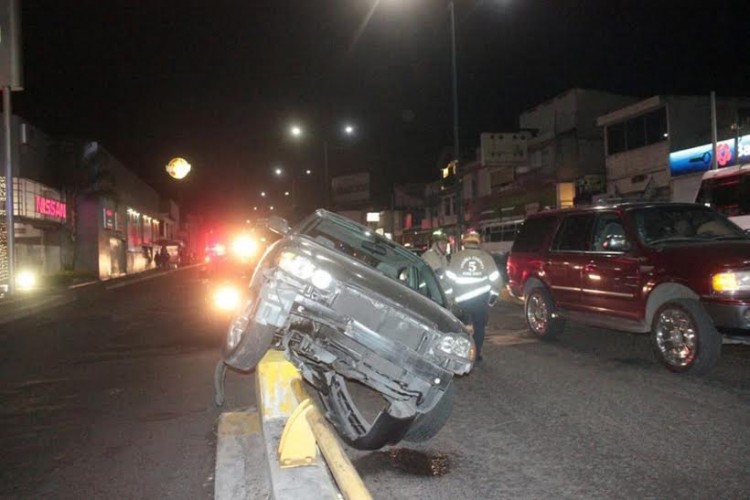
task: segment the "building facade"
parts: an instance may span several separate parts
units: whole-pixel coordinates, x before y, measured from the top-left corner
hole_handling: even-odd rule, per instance
[[[607,178],[607,193],[611,196],[623,198],[683,201],[694,201],[703,173],[711,167],[712,144],[710,96],[675,96],[663,95],[651,97],[613,111],[598,118],[597,124],[604,129]],[[743,138],[735,125],[742,110],[750,107],[750,100],[738,98],[720,98],[716,98],[717,133],[719,141],[720,165],[736,164],[737,152],[742,150]]]

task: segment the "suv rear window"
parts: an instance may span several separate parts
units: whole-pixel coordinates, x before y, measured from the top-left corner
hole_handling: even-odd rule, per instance
[[[593,224],[594,214],[585,214],[576,214],[565,217],[555,237],[552,247],[555,251],[591,251],[591,233]]]
[[[545,217],[537,217],[525,220],[515,240],[511,250],[513,252],[537,252],[541,249],[546,237],[553,228],[557,220],[555,217],[549,216]]]

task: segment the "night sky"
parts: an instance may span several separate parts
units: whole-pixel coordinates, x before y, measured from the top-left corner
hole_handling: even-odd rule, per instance
[[[339,146],[347,164],[390,168],[404,181],[435,179],[438,154],[452,144],[449,15],[444,0],[273,0],[22,0],[25,91],[14,93],[14,111],[48,133],[97,140],[156,189],[175,196],[175,183],[164,174],[164,164],[175,155],[187,157],[195,169],[183,195],[193,208],[237,209],[257,203],[259,188],[280,189],[268,173],[274,164],[320,170],[323,139],[332,142],[334,164]],[[513,130],[519,112],[574,86],[646,97],[660,93],[750,95],[750,39],[747,1],[501,0],[456,0],[458,41],[461,139],[467,150],[477,148],[480,132]],[[357,142],[344,146],[336,130],[345,119],[358,125]],[[292,143],[285,132],[292,119],[305,124],[309,135],[302,144]]]

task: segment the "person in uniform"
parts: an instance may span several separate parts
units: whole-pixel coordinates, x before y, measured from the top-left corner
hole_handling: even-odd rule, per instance
[[[430,266],[438,277],[445,288],[445,284],[444,279],[449,263],[447,256],[447,251],[449,239],[447,235],[443,232],[438,230],[432,233],[432,246],[422,255],[422,259]]]
[[[491,255],[480,248],[481,239],[479,233],[470,229],[463,238],[465,249],[453,254],[446,275],[446,281],[450,282],[453,289],[453,300],[467,315],[473,327],[473,335],[476,348],[476,361],[482,361],[481,351],[484,340],[489,308],[495,304],[499,295],[501,284],[500,273]]]

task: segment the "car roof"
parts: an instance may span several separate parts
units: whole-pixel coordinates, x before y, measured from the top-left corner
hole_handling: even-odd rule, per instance
[[[662,207],[666,206],[671,207],[698,207],[705,208],[704,205],[694,203],[659,201],[629,201],[605,200],[600,204],[545,210],[529,215],[528,218],[534,218],[564,215],[576,213],[585,213],[602,211],[621,210],[637,208]]]

